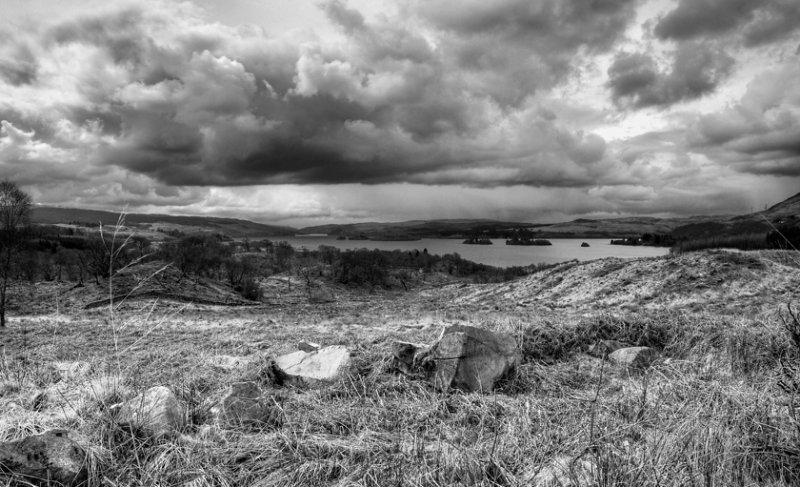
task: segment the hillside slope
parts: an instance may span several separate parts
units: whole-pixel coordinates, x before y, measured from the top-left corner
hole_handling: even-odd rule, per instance
[[[252,221],[230,218],[183,216],[156,214],[141,214],[131,213],[125,215],[125,225],[151,230],[179,230],[186,233],[205,232],[221,233],[233,237],[263,237],[292,235],[296,232],[293,228],[256,223]],[[88,225],[113,225],[117,223],[120,213],[105,211],[41,206],[33,207],[31,218],[32,223],[53,224],[78,223]]]
[[[456,306],[478,305],[521,306],[541,305],[553,308],[588,308],[661,309],[682,308],[698,310],[733,311],[746,309],[769,311],[780,305],[800,301],[800,255],[777,251],[749,252],[706,251],[654,258],[626,259],[610,258],[584,262],[567,262],[513,282],[465,289],[453,299]]]

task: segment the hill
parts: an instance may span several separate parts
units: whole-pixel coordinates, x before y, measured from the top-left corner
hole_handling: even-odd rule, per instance
[[[570,222],[559,223],[538,229],[537,235],[546,238],[615,238],[627,236],[638,236],[646,233],[655,234],[669,234],[675,229],[691,222],[705,222],[719,217],[703,216],[696,216],[684,218],[629,217],[609,219],[577,219]]]
[[[161,214],[143,214],[131,213],[125,215],[126,225],[145,230],[158,231],[165,231],[176,230],[186,233],[220,233],[233,237],[269,237],[293,235],[297,230],[290,227],[268,225],[240,219],[229,218],[167,215]],[[106,211],[40,206],[36,206],[32,212],[31,219],[33,223],[50,224],[67,224],[71,223],[88,226],[97,226],[100,222],[105,226],[117,224],[119,213]]]
[[[463,238],[476,234],[487,235],[499,238],[516,228],[533,228],[547,225],[516,222],[508,222],[485,219],[448,219],[446,220],[416,220],[386,223],[370,222],[363,223],[315,226],[300,229],[299,234],[325,234],[333,236],[358,237],[366,237],[372,239],[400,240],[426,238]]]
[[[672,234],[677,239],[696,239],[700,238],[734,236],[752,234],[765,234],[774,228],[780,225],[800,226],[800,193],[791,197],[763,211],[724,218],[710,218],[705,221],[688,223],[673,229]]]
[[[463,292],[453,297],[454,307],[495,303],[501,307],[523,307],[541,305],[557,309],[593,308],[636,311],[646,309],[688,309],[697,311],[738,312],[742,310],[759,311],[774,310],[782,304],[797,299],[797,291],[800,287],[800,260],[795,254],[778,251],[746,252],[723,251],[703,251],[653,258],[627,259],[611,258],[580,262],[576,261],[566,262],[512,282],[481,287]]]
[[[751,234],[765,234],[774,226],[783,224],[800,225],[800,193],[763,211],[742,215],[693,216],[680,218],[628,217],[604,219],[580,219],[552,224],[501,221],[488,219],[462,219],[412,220],[400,222],[371,222],[310,226],[299,229],[257,223],[243,219],[155,214],[126,214],[126,224],[144,230],[168,232],[174,230],[189,233],[205,232],[220,233],[233,237],[275,237],[299,234],[324,234],[336,237],[382,240],[414,240],[424,238],[466,238],[477,235],[493,238],[508,238],[515,229],[525,228],[531,230],[537,238],[615,238],[639,236],[646,234],[672,235],[676,239],[681,240]],[[92,226],[102,222],[105,226],[117,223],[118,213],[104,211],[40,206],[33,210],[32,219],[34,223],[58,224],[75,223]]]

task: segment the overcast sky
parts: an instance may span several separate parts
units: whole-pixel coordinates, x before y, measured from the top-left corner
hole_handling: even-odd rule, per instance
[[[270,0],[119,1],[67,0],[4,0],[0,26],[0,177],[18,182],[38,203],[101,209],[229,216],[299,226],[336,222],[475,217],[548,222],[587,217],[740,213],[763,209],[800,191],[800,3],[796,0]]]

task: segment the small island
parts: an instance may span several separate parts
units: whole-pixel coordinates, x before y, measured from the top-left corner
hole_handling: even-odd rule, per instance
[[[472,245],[492,245],[493,243],[490,238],[482,237],[470,237],[462,242],[463,244]]]
[[[583,247],[590,247],[590,244],[586,242],[582,242],[580,246]]]
[[[553,245],[549,240],[534,238],[534,234],[529,230],[524,228],[515,230],[509,239],[506,240],[506,245],[535,246],[548,246]]]
[[[539,239],[519,238],[515,237],[506,241],[506,245],[534,246],[550,246],[553,244],[548,240],[543,239]]]

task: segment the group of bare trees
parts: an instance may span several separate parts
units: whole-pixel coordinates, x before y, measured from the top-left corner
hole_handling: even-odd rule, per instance
[[[8,284],[12,269],[12,265],[25,240],[32,203],[31,197],[19,189],[16,184],[6,180],[0,183],[0,327],[6,327],[6,309]]]

